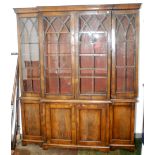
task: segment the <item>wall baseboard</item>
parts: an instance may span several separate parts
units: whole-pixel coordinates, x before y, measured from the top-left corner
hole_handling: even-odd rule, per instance
[[[136,133],[134,134],[135,138],[142,138],[142,133]]]

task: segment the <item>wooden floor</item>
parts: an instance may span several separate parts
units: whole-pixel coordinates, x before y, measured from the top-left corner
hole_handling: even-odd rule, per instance
[[[18,144],[15,150],[13,155],[141,155],[141,149],[142,143],[141,139],[137,139],[135,140],[136,146],[136,150],[134,152],[130,152],[125,150],[119,150],[111,151],[107,153],[99,152],[100,151],[88,150],[80,150],[64,149],[60,149],[54,148],[46,150],[44,150],[40,147],[36,145],[32,145],[22,146],[21,143]]]

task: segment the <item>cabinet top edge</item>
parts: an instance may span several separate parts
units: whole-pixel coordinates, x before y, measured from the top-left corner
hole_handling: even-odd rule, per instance
[[[142,3],[129,3],[127,4],[108,4],[102,5],[104,4],[100,5],[77,5],[55,6],[41,6],[25,8],[14,8],[14,10],[16,14],[25,13],[30,13],[45,12],[49,12],[66,11],[80,11],[97,10],[95,11],[100,10],[127,10],[138,9],[140,8]]]

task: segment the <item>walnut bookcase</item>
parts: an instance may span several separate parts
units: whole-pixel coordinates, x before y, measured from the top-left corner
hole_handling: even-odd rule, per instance
[[[30,8],[18,8],[14,9],[17,15],[19,54],[21,95],[22,113],[23,145],[30,143],[38,143],[45,149],[52,147],[75,148],[85,148],[98,149],[104,151],[109,151],[110,149],[125,148],[130,150],[134,150],[134,124],[135,106],[138,88],[138,49],[139,27],[139,9],[141,4],[116,4],[114,5],[66,6],[49,6]]]

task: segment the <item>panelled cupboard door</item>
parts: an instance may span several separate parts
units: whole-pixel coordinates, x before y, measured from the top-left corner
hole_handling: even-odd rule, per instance
[[[30,95],[38,96],[40,93],[41,88],[40,83],[40,53],[39,46],[38,27],[38,16],[35,14],[25,14],[25,16],[22,16],[18,15],[18,39],[19,45],[18,43],[19,49],[19,57],[21,84],[22,93]]]
[[[43,13],[42,18],[43,25],[44,43],[43,56],[44,54],[44,82],[45,88],[44,92],[47,97],[49,96],[54,98],[65,99],[73,98],[74,89],[73,66],[73,49],[72,45],[73,43],[71,37],[73,29],[72,22],[72,17],[70,11],[69,13],[55,12],[51,12],[49,13]]]
[[[23,139],[26,140],[30,140],[28,139],[32,140],[36,141],[36,142],[41,140],[42,138],[42,136],[41,117],[40,115],[42,111],[41,110],[41,105],[39,103],[35,102],[34,102],[28,101],[30,102],[22,102],[21,106],[22,114],[22,123],[23,135]]]
[[[108,107],[110,106],[106,105],[84,104],[80,104],[76,106],[77,120],[77,144],[84,145],[92,145],[100,146],[104,146],[108,145],[109,139],[109,135],[108,130],[109,126],[108,121],[109,123],[108,110],[109,110]]]
[[[73,104],[69,104],[65,103],[61,104],[53,103],[52,104],[48,103],[47,105],[46,103],[46,125],[47,143],[50,144],[75,144],[75,134],[74,112],[74,108]]]
[[[110,128],[110,144],[133,144],[134,142],[134,119],[135,107],[135,103],[116,102],[111,105],[110,106],[110,123],[111,121]]]
[[[77,82],[77,93],[78,97],[76,98],[85,99],[105,99],[109,97],[110,93],[110,62],[111,30],[111,11],[82,11],[76,14],[76,34],[75,41],[77,46],[76,51],[76,58]]]
[[[137,97],[138,77],[138,39],[139,35],[138,31],[139,25],[139,21],[138,11],[136,10],[127,10],[125,11],[113,11],[112,14],[112,88],[112,95],[111,93],[112,98],[132,98]]]

